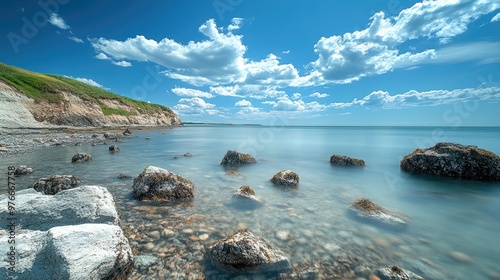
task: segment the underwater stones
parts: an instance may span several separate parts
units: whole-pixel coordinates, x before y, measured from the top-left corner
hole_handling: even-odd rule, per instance
[[[228,150],[221,162],[220,165],[228,165],[232,166],[245,164],[254,163],[256,162],[256,159],[252,156],[248,154],[242,153],[232,150]]]
[[[401,160],[400,165],[402,170],[414,174],[428,174],[476,180],[500,180],[500,157],[490,151],[478,148],[477,146],[468,146],[452,143],[438,143],[434,146],[426,149],[417,149],[410,154],[406,156]]]
[[[341,166],[365,166],[365,164],[364,160],[353,158],[347,156],[341,155],[335,155],[337,154],[330,156],[330,163],[334,165]]]
[[[132,186],[134,199],[146,200],[165,201],[188,200],[194,197],[194,184],[180,176],[165,169],[153,166],[147,166],[139,176],[135,178]]]
[[[63,190],[75,188],[83,182],[77,180],[75,176],[69,175],[55,175],[48,178],[40,178],[38,181],[34,183],[33,187],[37,192],[41,192],[47,195],[54,195]]]
[[[406,270],[403,269],[397,266],[389,266],[378,269],[377,268],[377,273],[381,280],[425,280],[422,277],[410,271]]]
[[[237,206],[241,206],[247,208],[254,207],[258,207],[262,205],[262,201],[260,197],[257,196],[255,192],[251,187],[247,186],[241,186],[240,188],[229,196],[226,202],[226,204],[237,207]]]
[[[84,153],[78,153],[73,156],[71,162],[74,163],[84,162],[92,160],[92,156],[90,154]]]
[[[115,145],[112,145],[108,147],[108,150],[111,152],[116,152],[120,151],[120,150],[119,146]]]
[[[298,188],[299,182],[299,175],[296,173],[290,170],[284,170],[277,173],[272,177],[271,181],[275,186],[285,188]]]
[[[19,167],[15,169],[14,174],[16,176],[20,176],[29,174],[34,172],[32,168],[26,165],[20,165]]]
[[[356,199],[349,207],[350,211],[355,214],[355,216],[364,220],[369,220],[397,229],[405,229],[407,226],[407,221],[410,219],[406,215],[393,211],[384,208],[374,203],[365,197],[360,199]]]
[[[208,253],[214,264],[218,267],[232,273],[246,273],[269,272],[280,272],[290,270],[291,266],[289,259],[279,250],[272,247],[265,239],[256,236],[248,229],[243,229],[224,239],[216,242],[207,249]]]

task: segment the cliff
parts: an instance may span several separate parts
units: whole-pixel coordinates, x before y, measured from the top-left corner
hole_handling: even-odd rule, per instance
[[[0,127],[9,128],[23,128],[61,126],[72,126],[76,127],[89,126],[95,127],[108,126],[119,126],[136,125],[143,126],[182,125],[181,121],[170,108],[160,105],[134,100],[76,80],[61,76],[53,75],[46,75],[32,72],[0,63]]]

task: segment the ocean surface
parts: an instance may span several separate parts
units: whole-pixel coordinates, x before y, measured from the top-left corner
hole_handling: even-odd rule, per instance
[[[293,264],[308,265],[323,268],[334,255],[343,254],[357,258],[357,268],[352,278],[366,279],[368,274],[376,267],[395,264],[430,279],[498,279],[500,272],[500,182],[481,182],[431,176],[416,176],[400,171],[399,161],[415,149],[429,147],[438,142],[454,142],[466,145],[475,145],[500,155],[500,128],[436,127],[293,127],[237,125],[187,125],[179,128],[134,131],[133,137],[124,139],[119,144],[121,152],[109,153],[108,145],[53,147],[31,153],[1,159],[0,193],[6,192],[8,166],[25,164],[34,168],[34,174],[16,178],[17,190],[30,188],[38,178],[66,174],[74,175],[88,185],[105,186],[113,194],[124,225],[134,232],[132,243],[136,254],[150,254],[162,257],[166,260],[165,279],[190,278],[191,273],[200,273],[211,279],[216,279],[218,271],[208,268],[202,258],[205,247],[243,227],[247,227],[287,254]],[[130,196],[132,180],[117,179],[118,174],[123,173],[136,177],[148,165],[162,167],[182,176],[196,184],[195,199],[188,204],[170,205],[132,200]],[[411,217],[408,227],[403,230],[395,230],[355,219],[348,212],[348,206],[357,198],[367,198],[384,207],[401,212]],[[243,185],[250,185],[265,202],[263,206],[254,210],[241,210],[225,205],[226,197]],[[229,149],[252,154],[259,162],[237,168],[239,176],[227,175],[224,168],[218,164]],[[300,175],[300,186],[297,192],[287,192],[272,186],[269,180],[275,173],[285,169],[293,170]],[[341,154],[365,160],[367,167],[345,168],[332,166],[329,162],[331,154]],[[90,153],[94,158],[90,163],[70,164],[71,157],[78,152]],[[147,233],[161,230],[162,226],[171,229],[169,236]],[[175,248],[180,252],[169,252],[165,247]],[[183,157],[188,151],[193,157]],[[176,263],[169,268],[168,263]]]

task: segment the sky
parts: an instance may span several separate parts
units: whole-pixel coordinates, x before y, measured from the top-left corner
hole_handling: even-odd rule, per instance
[[[0,62],[42,73],[64,75],[135,99],[170,106],[184,122],[197,122],[308,125],[479,126],[500,126],[500,0],[450,0],[428,1],[388,0],[333,1],[273,0],[152,0],[130,1],[38,0],[2,0],[0,7]]]

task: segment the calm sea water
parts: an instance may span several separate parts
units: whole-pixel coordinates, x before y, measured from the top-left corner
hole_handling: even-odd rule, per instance
[[[418,148],[428,147],[442,141],[478,146],[500,154],[500,128],[348,127],[288,127],[188,125],[180,128],[145,131],[134,131],[134,136],[118,144],[122,148],[119,153],[109,153],[106,146],[77,146],[49,148],[31,153],[3,159],[0,168],[6,172],[9,165],[28,164],[36,170],[33,175],[16,178],[17,190],[28,188],[39,178],[60,174],[72,174],[87,184],[107,187],[114,195],[124,222],[137,226],[144,223],[145,216],[131,209],[141,204],[130,199],[131,180],[121,181],[116,177],[120,172],[136,176],[149,164],[164,168],[181,175],[196,184],[196,196],[190,213],[204,215],[202,226],[229,234],[243,224],[287,253],[292,261],[313,263],[341,250],[357,254],[360,259],[375,251],[384,258],[377,260],[366,260],[367,266],[397,264],[430,279],[489,279],[500,273],[500,182],[479,182],[429,176],[414,176],[400,171],[399,162],[403,156]],[[387,208],[397,210],[411,216],[409,227],[404,231],[396,232],[350,218],[346,210],[353,199],[365,197]],[[265,202],[264,206],[252,211],[239,211],[224,205],[227,196],[241,185],[250,185]],[[236,169],[245,177],[232,177],[225,174],[225,169],[218,164],[228,149],[249,153],[258,158],[258,163]],[[275,173],[284,169],[291,169],[300,175],[300,186],[298,192],[285,192],[272,186],[269,180]],[[364,159],[367,165],[363,168],[338,168],[330,165],[329,158],[334,153]],[[71,156],[78,152],[89,152],[93,157],[92,163],[70,164]],[[293,236],[294,245],[290,247],[290,241],[278,238],[280,232]],[[5,193],[6,179],[6,174],[0,179],[1,193]],[[449,256],[458,253],[468,259],[461,261]],[[135,242],[141,253],[148,253],[141,246],[141,242]],[[190,152],[193,157],[182,157],[185,152]],[[154,214],[148,223],[156,223]],[[169,244],[155,243],[156,247]]]

